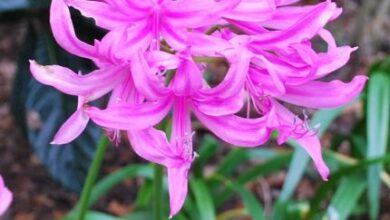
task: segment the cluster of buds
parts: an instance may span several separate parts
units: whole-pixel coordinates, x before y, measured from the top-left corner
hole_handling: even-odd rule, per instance
[[[301,6],[297,0],[103,0],[52,0],[50,21],[55,40],[69,53],[92,60],[98,68],[93,72],[82,74],[58,65],[42,66],[31,60],[30,69],[35,79],[44,84],[52,86],[64,93],[78,97],[78,108],[62,126],[54,137],[53,144],[64,144],[70,142],[80,135],[90,120],[107,130],[113,141],[118,140],[120,131],[125,131],[133,149],[143,159],[166,166],[167,170],[170,201],[170,216],[175,215],[182,207],[187,193],[188,173],[196,154],[193,148],[192,115],[220,139],[235,146],[254,147],[264,144],[275,130],[278,134],[277,143],[282,144],[290,138],[296,140],[311,157],[322,179],[328,179],[329,171],[321,155],[321,145],[314,129],[309,127],[306,118],[299,118],[281,103],[289,103],[300,107],[317,109],[338,107],[352,100],[359,94],[367,80],[366,76],[356,76],[349,84],[336,80],[325,82],[320,79],[345,65],[355,48],[337,45],[331,33],[324,26],[339,16],[342,10],[329,0],[311,6]],[[78,9],[82,15],[94,19],[96,25],[108,31],[103,38],[95,40],[93,45],[81,41],[76,36],[68,7]],[[216,60],[224,62],[227,68],[226,74],[217,85],[210,84],[210,63]],[[171,137],[155,127],[167,117],[172,117]],[[316,51],[310,42],[317,36],[327,45],[326,51]],[[104,109],[91,105],[92,101],[99,99],[109,94],[111,98]]]

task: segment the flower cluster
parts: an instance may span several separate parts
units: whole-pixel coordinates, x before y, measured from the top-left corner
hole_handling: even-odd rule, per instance
[[[299,0],[95,0],[52,0],[50,20],[55,40],[68,52],[94,61],[97,67],[95,71],[85,74],[77,73],[65,67],[54,65],[42,66],[31,60],[30,68],[33,75],[39,82],[52,86],[64,93],[78,97],[78,107],[54,137],[53,144],[65,144],[75,139],[83,131],[90,120],[106,129],[113,141],[118,140],[120,131],[126,131],[132,147],[137,154],[146,160],[163,165],[167,168],[171,215],[175,215],[182,207],[187,193],[188,172],[195,157],[192,141],[191,115],[221,139],[233,145],[243,147],[255,147],[263,144],[270,138],[272,131],[278,131],[277,143],[282,144],[289,138],[296,140],[312,158],[319,173],[324,180],[328,179],[329,170],[322,157],[320,144],[314,129],[310,128],[306,117],[300,118],[280,103],[288,103],[306,108],[333,108],[349,102],[359,94],[367,80],[366,76],[356,76],[349,84],[336,80],[326,82],[318,80],[345,65],[355,48],[337,45],[331,33],[324,26],[341,15],[341,9],[329,0],[311,6],[299,6]],[[77,38],[72,24],[69,7],[79,10],[84,16],[93,18],[97,26],[108,31],[103,38],[95,41],[93,45],[83,42]],[[207,79],[210,75],[209,63],[216,60],[226,63],[227,71],[222,81],[213,86]],[[172,116],[172,127],[170,137],[156,127],[163,119]],[[91,102],[110,94],[109,102],[104,109],[92,106]],[[316,51],[311,43],[315,36],[327,45],[326,51]],[[248,115],[241,116],[246,107]]]

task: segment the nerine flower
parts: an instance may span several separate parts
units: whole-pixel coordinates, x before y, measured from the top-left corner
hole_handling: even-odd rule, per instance
[[[7,210],[10,205],[12,201],[13,196],[10,190],[6,187],[3,179],[1,175],[0,176],[0,216]]]
[[[90,120],[105,128],[114,140],[119,140],[119,130],[126,130],[131,145],[136,153],[145,159],[167,167],[171,212],[172,217],[182,208],[187,193],[188,173],[196,154],[192,142],[191,113],[217,136],[228,143],[242,147],[255,147],[265,143],[270,137],[271,131],[278,131],[278,143],[282,144],[289,138],[295,139],[309,154],[324,181],[328,178],[329,170],[322,157],[320,143],[314,128],[309,127],[307,116],[300,118],[285,107],[283,102],[307,108],[333,108],[349,102],[359,94],[368,78],[359,75],[347,84],[338,80],[324,82],[319,79],[344,66],[355,48],[337,45],[331,33],[325,29],[325,25],[339,16],[342,10],[329,0],[312,6],[295,6],[296,0],[149,0],[145,1],[121,0],[88,1],[83,0],[52,0],[50,20],[54,36],[59,44],[70,53],[93,60],[99,69],[87,74],[77,73],[65,67],[55,65],[41,66],[34,61],[31,62],[31,71],[36,79],[44,84],[52,86],[65,93],[78,97],[79,103],[75,112],[62,126],[54,137],[53,144],[63,144],[71,141],[81,134]],[[107,30],[107,34],[92,45],[80,41],[75,35],[68,7],[75,7],[85,16],[93,18],[97,25]],[[207,62],[214,59],[224,60],[228,67],[225,77],[218,85],[212,87],[207,80]],[[154,127],[170,115],[172,119],[172,132],[170,137]],[[324,52],[317,52],[310,43],[316,35],[323,39],[328,49]],[[110,94],[109,104],[103,110],[93,106],[89,103],[106,95]],[[238,116],[243,108],[247,108],[247,117]]]

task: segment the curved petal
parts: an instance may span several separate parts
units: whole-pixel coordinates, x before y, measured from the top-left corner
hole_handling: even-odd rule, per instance
[[[0,216],[5,213],[5,212],[9,207],[13,199],[13,196],[11,192],[5,185],[3,179],[0,174]]]
[[[292,86],[286,88],[286,93],[279,96],[277,98],[284,101],[297,105],[312,108],[332,108],[337,107],[353,100],[362,90],[368,78],[365,76],[357,76],[349,83],[343,83],[342,81],[336,80],[329,82],[312,81],[298,86]]]
[[[172,54],[166,52],[160,51],[149,51],[149,52],[145,54],[146,59],[151,68],[157,70],[172,70],[177,68],[180,62],[180,59],[176,56]]]
[[[224,18],[227,18],[231,20],[249,22],[261,22],[266,20],[270,18],[274,13],[276,8],[274,0],[242,0],[234,9],[229,12],[224,14]]]
[[[171,218],[179,212],[183,205],[185,201],[187,195],[188,187],[188,173],[190,168],[190,164],[184,164],[183,166],[177,167],[168,167],[168,173],[167,171],[168,177],[168,187],[169,191],[170,207],[170,217],[168,218]]]
[[[164,82],[156,76],[156,71],[150,68],[150,67],[146,60],[142,51],[139,51],[133,58],[131,62],[131,71],[135,86],[137,89],[137,91],[149,100],[156,100],[161,98],[165,96],[169,93],[169,89],[165,87]]]
[[[290,44],[302,42],[304,40],[313,38],[326,24],[332,17],[337,9],[336,4],[329,1],[327,1],[317,5],[313,10],[311,10],[297,22],[294,25],[287,29],[282,31],[274,31],[255,36],[252,36],[252,42],[251,46],[256,47],[263,47],[261,48],[276,46],[280,47],[287,46]]]
[[[201,88],[202,88],[202,80],[203,82],[202,74],[199,68],[193,60],[189,57],[184,57],[181,61],[177,69],[174,77],[171,84],[171,88],[173,92],[176,96],[191,96],[195,93]]]
[[[81,12],[85,17],[93,18],[98,26],[108,30],[111,30],[115,28],[127,25],[130,23],[129,17],[117,10],[117,8],[105,2],[101,1],[97,1],[75,0],[65,0],[67,5],[71,6],[75,8]],[[109,13],[114,11],[116,13]]]
[[[61,127],[54,137],[53,142],[52,140],[51,144],[58,145],[66,144],[74,140],[75,139],[83,132],[87,125],[89,121],[89,117],[88,116],[84,111],[83,107],[81,107],[71,115],[68,119]]]
[[[96,55],[94,47],[79,40],[74,32],[74,28],[72,24],[71,18],[68,7],[64,2],[64,0],[53,0],[51,5],[50,12],[50,21],[51,27],[54,37],[56,41],[61,47],[69,52],[78,56],[93,59]]]
[[[301,127],[300,125],[304,122],[298,118],[291,112],[277,102],[273,102],[274,106],[274,113],[271,117],[275,117],[274,121],[278,121],[279,125],[279,128],[277,128],[281,133],[278,139],[278,143],[281,144],[289,137],[297,141],[301,146],[309,155],[312,159],[317,169],[323,180],[328,180],[329,170],[323,159],[321,149],[321,145],[318,138],[315,133],[309,130],[302,132],[296,132],[294,127],[297,126]]]
[[[197,118],[209,129],[216,135],[223,140],[231,144],[244,147],[253,147],[258,146],[265,143],[269,139],[271,134],[271,130],[266,127],[267,118],[265,117],[254,119],[243,118],[235,115],[219,116],[220,117],[210,116],[206,115],[202,113],[193,106],[193,111]]]
[[[166,98],[162,100],[154,102],[148,102],[140,104],[121,103],[108,107],[107,109],[101,110],[95,107],[89,107],[85,110],[87,113],[95,123],[103,127],[107,128],[125,130],[141,130],[152,127],[161,121],[168,113],[171,108],[172,104],[172,98]]]
[[[206,98],[202,97],[198,99],[195,94],[192,98],[192,102],[195,107],[200,111],[205,114],[211,116],[220,116],[234,114],[240,111],[242,108],[244,104],[244,89],[240,90],[237,94],[225,99],[222,99],[218,97],[212,97]]]
[[[150,28],[150,24],[144,21],[142,22],[137,22],[137,24],[132,26],[124,26],[113,30],[106,34],[101,41],[96,43],[97,51],[104,57],[108,57],[112,62],[117,63],[129,62],[135,54],[139,51],[145,51],[149,47],[152,40]]]
[[[198,93],[199,96],[208,97],[218,97],[224,99],[226,99],[234,95],[237,95],[243,89],[248,72],[249,64],[251,60],[252,54],[248,51],[242,48],[235,50],[231,50],[227,56],[230,64],[230,67],[225,77],[222,82],[215,87],[210,89],[209,88],[200,90]]]
[[[126,133],[128,133],[128,137],[132,147],[137,154],[144,159],[161,165],[166,166],[171,165],[170,163],[172,156],[170,152],[170,145],[164,132],[153,128],[149,128],[144,130],[130,130]]]
[[[185,0],[180,1],[172,1],[168,4],[164,13],[169,23],[176,27],[193,28],[201,27],[210,25],[221,18],[224,14],[236,7],[240,0],[216,1],[205,0],[201,1]]]
[[[126,72],[123,72],[124,68],[120,66],[97,70],[85,75],[79,75],[67,68],[56,65],[41,66],[34,61],[30,61],[30,70],[36,80],[43,84],[55,87],[57,89],[66,94],[85,97],[87,103],[88,102],[97,99],[109,92],[127,76]]]

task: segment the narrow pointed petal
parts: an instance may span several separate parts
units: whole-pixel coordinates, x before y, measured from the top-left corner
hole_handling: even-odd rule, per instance
[[[148,102],[140,104],[121,103],[108,107],[107,109],[101,110],[95,107],[89,107],[85,110],[87,113],[95,123],[103,127],[107,128],[125,130],[141,130],[149,128],[159,123],[168,113],[171,108],[172,104],[172,99],[168,98],[162,99],[164,100],[153,102]]]
[[[81,107],[71,115],[68,119],[61,127],[54,137],[53,142],[52,140],[51,144],[58,145],[66,144],[72,141],[78,137],[85,129],[89,121],[89,119],[88,115],[84,112],[83,107]]]
[[[314,81],[304,84],[297,86],[286,87],[286,93],[277,97],[278,99],[297,105],[305,107],[314,108],[332,108],[340,106],[349,102],[353,100],[362,90],[368,78],[365,76],[357,76],[349,83],[345,83],[339,80],[335,80],[330,82],[326,82]]]
[[[274,31],[255,36],[252,37],[253,47],[269,47],[276,46],[280,47],[284,46],[288,46],[289,44],[302,42],[304,40],[313,38],[327,23],[333,16],[337,9],[336,4],[329,1],[327,1],[317,5],[316,7],[304,16],[297,22],[291,27],[285,30],[281,31]]]
[[[64,0],[53,0],[51,4],[50,13],[50,21],[51,27],[54,37],[56,41],[62,48],[75,55],[82,57],[93,59],[96,53],[94,47],[79,40],[76,35],[74,29],[71,18],[69,10],[67,6],[64,2]]]
[[[190,164],[184,164],[183,166],[177,167],[168,167],[168,187],[169,191],[170,207],[170,218],[171,218],[178,213],[183,206],[185,199],[187,195],[188,187],[188,173],[190,168]]]
[[[57,89],[66,94],[85,97],[87,101],[90,101],[99,98],[109,92],[127,76],[123,71],[123,67],[114,67],[107,69],[100,69],[85,75],[80,75],[67,68],[56,65],[41,66],[34,61],[30,61],[30,70],[36,80],[43,84],[55,87]]]
[[[270,138],[271,132],[266,126],[266,117],[256,119],[252,119],[244,118],[234,115],[220,116],[221,117],[209,116],[204,114],[194,107],[193,106],[193,111],[197,118],[209,129],[216,135],[223,140],[231,144],[236,145],[242,147],[254,147],[263,144]]]
[[[355,51],[358,48],[352,48],[348,46],[342,46],[344,47],[339,47],[327,53],[320,53],[318,58],[319,62],[318,65],[318,69],[315,75],[316,78],[320,78],[342,67],[349,61],[351,53]]]
[[[172,165],[170,161],[172,156],[170,149],[170,145],[164,132],[153,128],[149,128],[144,130],[130,130],[126,133],[128,133],[128,137],[132,147],[137,154],[144,159],[164,166]]]
[[[280,126],[287,128],[291,131],[285,135],[281,130],[282,136],[288,136],[293,139],[296,140],[309,155],[312,159],[314,163],[317,170],[321,176],[323,180],[327,180],[329,173],[329,169],[325,163],[322,156],[321,145],[319,140],[315,133],[309,130],[304,134],[300,134],[302,133],[297,134],[295,130],[294,125],[303,123],[302,120],[298,119],[294,114],[277,102],[273,102],[275,109],[275,114],[269,117],[275,117],[275,120],[279,122]],[[278,143],[281,144],[286,141],[284,137],[278,137]]]
[[[309,136],[297,139],[296,140],[305,150],[309,155],[312,159],[315,166],[320,175],[323,180],[327,181],[329,176],[330,171],[328,167],[325,163],[323,159],[321,149],[321,145],[319,139],[315,135],[313,136]]]
[[[8,209],[13,199],[13,196],[10,190],[5,186],[4,181],[1,175],[0,176],[0,216],[5,213],[7,209]]]

